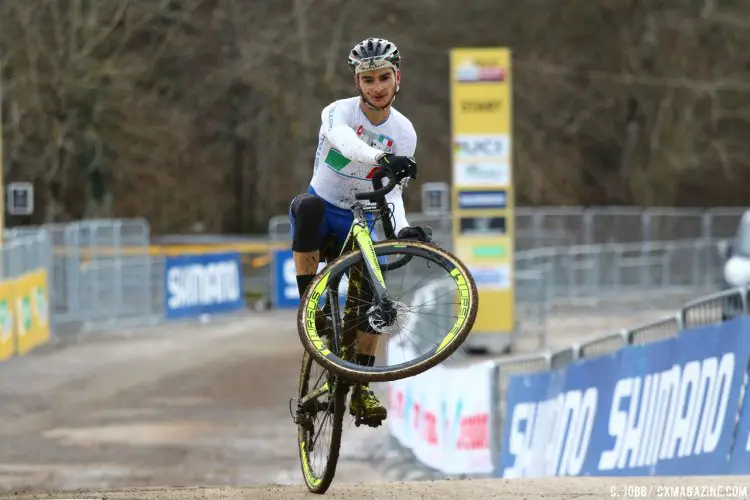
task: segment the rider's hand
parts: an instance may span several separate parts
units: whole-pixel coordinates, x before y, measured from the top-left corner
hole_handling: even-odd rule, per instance
[[[386,171],[395,175],[398,182],[407,177],[414,179],[416,179],[417,169],[417,165],[413,158],[402,156],[398,156],[388,153],[386,153],[379,156],[377,160],[378,165],[382,166]]]
[[[398,239],[403,239],[416,240],[426,242],[432,242],[432,232],[431,228],[427,226],[423,227],[419,226],[415,226],[413,227],[406,227],[401,229],[398,234]]]

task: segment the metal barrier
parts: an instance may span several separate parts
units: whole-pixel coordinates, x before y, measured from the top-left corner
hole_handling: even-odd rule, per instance
[[[682,329],[682,322],[679,315],[675,315],[650,323],[626,331],[628,344],[641,344],[665,339],[676,335]]]
[[[628,294],[637,294],[658,289],[660,294],[666,289],[699,289],[720,286],[722,263],[713,240],[696,240],[692,241],[629,244],[610,244],[573,246],[566,248],[543,248],[517,253],[515,261],[517,271],[534,270],[543,272],[546,277],[548,297],[560,300],[586,298],[600,299],[610,296],[622,297]]]
[[[631,308],[637,303],[657,307],[673,307],[686,297],[710,292],[723,286],[722,260],[717,249],[717,240],[734,234],[744,209],[738,208],[716,208],[707,210],[694,208],[677,209],[618,207],[544,207],[536,208],[520,207],[515,210],[515,289],[517,322],[514,340],[520,335],[539,335],[539,346],[545,345],[545,326],[550,308],[568,305],[584,305],[605,310]],[[432,227],[435,240],[449,251],[452,247],[452,221],[450,217],[408,213],[411,224],[427,224]],[[287,241],[291,238],[289,218],[287,214],[274,217],[269,221],[269,238],[273,241]]]
[[[579,358],[585,358],[599,356],[613,353],[628,343],[628,332],[624,330],[619,332],[604,335],[595,339],[581,343],[579,347]]]
[[[515,207],[515,247],[517,251],[546,247],[616,243],[620,244],[701,239],[713,240],[733,237],[745,209],[737,207],[701,208],[617,207]],[[411,212],[406,215],[412,225],[430,225],[435,238],[443,247],[450,248],[452,241],[452,218],[448,215],[428,215],[417,212]],[[268,228],[269,238],[274,241],[290,240],[290,226],[288,214],[271,217]]]
[[[51,268],[52,256],[51,245],[47,233],[31,234],[22,238],[18,238],[5,242],[0,250],[1,260],[0,280],[18,277],[22,274],[41,269],[47,271],[48,275]]]
[[[57,335],[94,328],[103,329],[151,324],[161,321],[163,257],[150,255],[150,227],[144,219],[107,219],[81,221],[65,224],[51,224],[38,227],[22,227],[6,230],[5,237],[9,251],[32,238],[44,238],[48,243],[46,255],[50,290],[52,328]],[[13,257],[9,257],[13,269]]]
[[[725,291],[707,296],[689,303],[684,306],[680,313],[680,318],[683,328],[691,328],[697,326],[720,323],[729,319],[735,316],[747,313],[748,309],[747,290],[743,288]]]

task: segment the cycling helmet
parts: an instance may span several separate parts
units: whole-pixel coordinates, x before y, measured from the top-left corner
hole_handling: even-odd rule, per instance
[[[363,71],[367,71],[389,67],[394,69],[398,69],[401,63],[401,59],[398,47],[393,43],[385,39],[370,37],[356,44],[351,51],[348,58],[348,64],[350,69],[357,75]]]

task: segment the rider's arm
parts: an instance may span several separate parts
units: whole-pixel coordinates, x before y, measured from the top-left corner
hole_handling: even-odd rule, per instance
[[[377,165],[376,157],[383,152],[370,146],[361,140],[347,122],[346,110],[336,102],[324,110],[321,117],[324,127],[324,132],[331,145],[335,148],[345,157],[351,160],[366,164]]]
[[[402,196],[402,186],[398,186],[386,196],[386,201],[393,206],[392,210],[394,221],[394,231],[397,236],[401,228],[410,227],[405,214],[405,208]],[[414,157],[416,149],[416,144],[417,140],[416,133],[412,130],[404,139],[395,153],[396,155]]]
[[[402,190],[401,186],[397,186],[395,189],[386,195],[386,201],[388,204],[392,204],[392,211],[394,222],[394,232],[396,236],[402,228],[410,227],[405,215],[405,209],[402,196]]]

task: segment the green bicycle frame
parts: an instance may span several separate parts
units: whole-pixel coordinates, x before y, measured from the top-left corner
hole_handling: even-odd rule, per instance
[[[353,208],[355,215],[350,231],[344,243],[342,253],[358,248],[362,253],[364,257],[364,262],[370,275],[376,279],[372,280],[375,295],[380,301],[386,293],[386,286],[382,271],[375,252],[371,235],[364,212],[364,208],[361,203],[356,203]]]
[[[364,205],[358,202],[352,207],[355,216],[340,253],[342,255],[358,249],[364,256],[364,266],[360,263],[352,266],[349,278],[349,289],[344,310],[344,324],[340,325],[336,320],[334,324],[335,337],[340,348],[345,348],[355,341],[355,328],[349,328],[349,320],[361,305],[358,300],[365,267],[373,278],[372,282],[373,300],[380,301],[386,296],[386,289],[384,276],[376,255],[365,215]],[[323,271],[324,275],[321,280],[312,291],[308,301],[304,304],[307,330],[307,334],[311,342],[323,356],[331,355],[331,350],[324,344],[317,332],[315,318],[318,311],[318,301],[329,287],[337,288],[339,277],[335,279],[336,283],[329,282],[330,272]],[[338,301],[328,298],[333,319],[341,317]]]

